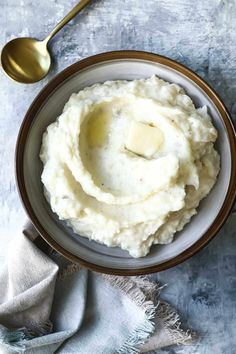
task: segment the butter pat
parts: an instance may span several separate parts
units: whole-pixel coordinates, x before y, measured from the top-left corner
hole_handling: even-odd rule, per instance
[[[134,153],[142,156],[147,158],[151,158],[160,148],[163,143],[164,139],[163,133],[159,128],[148,125],[141,122],[136,121],[132,121],[129,129],[127,138],[125,144],[126,148]]]

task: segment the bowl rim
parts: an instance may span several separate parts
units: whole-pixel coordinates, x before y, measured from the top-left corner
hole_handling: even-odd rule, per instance
[[[129,50],[121,50],[101,53],[81,60],[73,64],[66,68],[58,74],[41,90],[33,101],[25,115],[18,134],[15,153],[15,170],[18,192],[25,211],[36,229],[46,242],[53,248],[72,262],[79,263],[89,269],[98,272],[119,275],[143,275],[161,271],[172,267],[185,261],[203,248],[217,233],[223,225],[229,214],[233,205],[236,195],[236,134],[232,119],[227,109],[218,94],[202,78],[182,64],[164,56],[148,52]],[[71,253],[58,244],[47,232],[36,216],[28,198],[24,181],[23,164],[25,144],[29,130],[35,116],[41,107],[45,100],[56,87],[61,84],[71,76],[83,69],[87,68],[94,64],[121,59],[119,60],[130,59],[143,60],[165,65],[179,72],[196,83],[208,96],[215,104],[225,125],[229,141],[231,154],[231,175],[228,190],[222,206],[213,222],[200,239],[191,246],[173,258],[159,264],[137,269],[128,270],[128,269],[111,268],[94,264],[76,256]]]

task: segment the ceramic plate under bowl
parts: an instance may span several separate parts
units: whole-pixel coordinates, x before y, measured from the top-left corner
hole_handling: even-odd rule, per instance
[[[150,53],[130,51],[104,53],[88,58],[77,63],[66,69],[54,78],[38,95],[29,109],[22,124],[18,139],[16,151],[16,172],[19,192],[24,206],[31,220],[44,239],[54,248],[72,261],[81,263],[94,270],[109,273],[126,275],[156,272],[173,266],[190,257],[207,243],[217,232],[225,220],[232,206],[235,195],[236,173],[236,157],[235,132],[229,114],[219,97],[201,78],[185,67],[167,58]],[[43,167],[39,157],[42,135],[48,125],[56,120],[62,111],[71,94],[95,83],[101,83],[107,80],[131,80],[150,77],[156,75],[167,81],[179,84],[193,100],[196,107],[206,105],[219,134],[216,147],[221,157],[221,170],[216,184],[211,192],[200,204],[197,215],[192,218],[190,223],[180,232],[176,234],[174,240],[171,244],[153,246],[149,255],[138,259],[131,258],[127,252],[117,248],[109,248],[75,234],[51,211],[43,193],[43,186],[40,179]]]

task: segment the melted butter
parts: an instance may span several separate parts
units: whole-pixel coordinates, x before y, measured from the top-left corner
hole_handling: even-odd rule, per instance
[[[102,147],[106,143],[111,124],[112,118],[112,108],[111,106],[106,104],[96,108],[89,118],[87,125],[87,139],[89,146],[93,148],[96,147]]]
[[[152,126],[154,125],[148,125],[141,122],[136,121],[132,121],[130,125],[130,129],[129,129],[127,138],[125,144],[126,148],[134,153],[142,156],[148,158],[152,158],[160,149],[163,144],[164,140],[164,135],[162,131],[157,127]]]

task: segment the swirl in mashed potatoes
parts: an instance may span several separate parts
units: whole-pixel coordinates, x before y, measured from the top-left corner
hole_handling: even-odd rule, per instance
[[[196,212],[199,202],[209,193],[215,182],[220,168],[220,158],[213,145],[217,137],[217,132],[212,123],[206,107],[196,109],[193,103],[180,86],[166,82],[154,76],[148,79],[129,81],[111,81],[89,87],[71,96],[62,113],[55,122],[48,126],[43,138],[40,156],[44,166],[42,176],[46,197],[53,211],[73,229],[75,233],[111,247],[118,246],[127,251],[134,257],[142,257],[148,253],[152,244],[165,244],[171,242],[176,231],[180,231]]]

